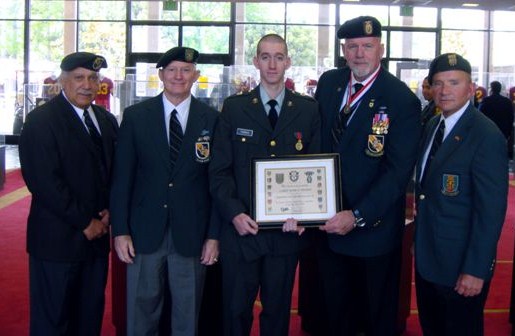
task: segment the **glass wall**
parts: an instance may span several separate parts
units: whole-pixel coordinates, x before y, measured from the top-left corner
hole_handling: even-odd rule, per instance
[[[451,51],[461,53],[471,61],[477,85],[486,87],[491,80],[501,80],[507,90],[514,85],[515,59],[511,50],[511,41],[515,41],[515,12],[414,7],[410,16],[400,6],[368,6],[328,1],[322,3],[279,1],[264,2],[202,1],[92,0],[1,0],[0,8],[0,134],[11,133],[16,111],[23,105],[23,84],[39,84],[58,75],[60,59],[65,55],[76,50],[89,51],[105,55],[110,68],[102,70],[104,75],[115,80],[125,80],[127,67],[133,67],[132,74],[142,74],[145,81],[156,83],[155,73],[151,69],[155,63],[155,56],[176,45],[187,45],[199,50],[205,58],[200,66],[203,82],[214,83],[230,80],[231,84],[253,86],[260,80],[252,62],[258,40],[263,34],[274,32],[284,36],[288,43],[293,66],[286,75],[293,80],[297,91],[310,92],[322,72],[342,63],[340,42],[336,38],[336,32],[340,24],[358,15],[374,15],[383,24],[383,42],[385,46],[385,63],[391,72],[403,79],[418,94],[421,80],[426,75],[429,61],[440,53]],[[136,56],[155,55],[138,64]],[[233,66],[230,71],[224,70],[228,64]]]

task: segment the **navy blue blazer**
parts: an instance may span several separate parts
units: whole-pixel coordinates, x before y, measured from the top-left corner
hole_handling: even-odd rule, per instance
[[[23,177],[32,195],[27,231],[27,252],[38,258],[55,261],[77,261],[96,256],[107,256],[109,252],[109,235],[90,241],[85,238],[83,231],[89,224],[92,218],[98,218],[98,212],[109,207],[109,178],[118,128],[118,124],[115,117],[100,106],[92,105],[101,132],[106,170],[102,169],[100,157],[83,122],[61,92],[48,102],[30,112],[27,116],[19,142],[19,153]]]
[[[423,156],[439,121],[440,116],[435,117],[429,121],[425,129],[419,152],[416,189],[417,205],[415,240],[415,259],[416,269],[423,278],[437,284],[454,287],[460,274],[469,274],[488,281],[493,274],[497,244],[504,220],[507,206],[508,178],[506,145],[504,137],[495,124],[471,105],[466,110],[438,150],[424,179],[424,187],[418,183]]]
[[[224,221],[222,225],[221,248],[242,254],[248,261],[266,254],[280,255],[297,252],[303,245],[303,238],[294,233],[283,233],[280,229],[260,230],[257,235],[239,236],[231,220],[240,213],[249,213],[251,208],[251,159],[255,157],[263,157],[319,153],[320,147],[320,119],[317,103],[310,97],[301,95],[286,89],[283,103],[275,130],[270,125],[259,92],[259,86],[249,93],[231,96],[225,100],[216,131],[213,152],[213,158],[210,169],[211,183],[211,192]],[[299,140],[301,137],[302,148],[295,146]]]
[[[400,244],[405,222],[405,197],[407,184],[413,173],[421,130],[420,120],[421,102],[403,82],[393,76],[385,69],[381,69],[374,83],[364,95],[340,141],[339,146],[335,147],[332,139],[331,130],[336,120],[351,73],[349,68],[328,70],[320,78],[316,91],[315,98],[319,101],[322,120],[322,151],[327,152],[336,152],[340,154],[341,166],[342,197],[345,209],[358,209],[367,223],[364,228],[356,228],[345,236],[328,234],[329,247],[335,252],[347,255],[362,257],[371,257],[388,253]],[[388,132],[380,137],[373,135],[372,126],[377,115],[386,114],[389,121]],[[383,146],[377,146],[376,140],[381,141]]]
[[[152,253],[160,247],[168,222],[171,226],[173,241],[177,252],[185,256],[199,256],[205,239],[218,239],[219,226],[213,215],[208,179],[208,166],[211,159],[211,145],[218,112],[192,96],[188,120],[181,149],[173,171],[169,157],[169,148],[162,94],[129,107],[124,112],[116,150],[111,198],[112,236],[131,235],[137,253]]]

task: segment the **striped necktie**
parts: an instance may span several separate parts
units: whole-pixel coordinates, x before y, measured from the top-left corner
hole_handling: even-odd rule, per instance
[[[422,177],[420,182],[422,186],[423,186],[429,169],[432,161],[443,141],[443,138],[445,130],[445,121],[446,120],[442,119],[435,134],[429,153],[426,160]]]
[[[174,109],[170,117],[169,126],[169,143],[170,161],[172,165],[173,169],[177,160],[182,143],[183,137],[183,133],[182,128],[177,116],[178,112]]]

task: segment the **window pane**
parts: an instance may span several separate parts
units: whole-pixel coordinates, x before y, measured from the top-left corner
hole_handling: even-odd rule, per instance
[[[230,21],[230,2],[182,2],[182,21]]]
[[[260,38],[265,34],[274,33],[284,36],[284,25],[265,25],[249,24],[247,25],[236,25],[235,29],[236,33],[235,54],[235,65],[251,65],[253,64],[252,60],[256,53],[256,48]]]
[[[79,24],[79,50],[97,53],[103,56],[107,59],[108,66],[108,70],[117,67],[121,68],[125,66],[125,45],[126,41],[125,32],[125,23],[101,22],[83,22]]]
[[[178,26],[132,26],[132,52],[163,52],[173,47],[178,45]]]
[[[24,17],[24,2],[19,0],[4,0],[0,2],[0,19],[23,19]]]
[[[365,15],[369,16],[373,16],[378,19],[383,26],[388,25],[388,6],[352,5],[340,5],[340,24],[342,24],[348,20],[356,17]]]
[[[284,17],[285,5],[282,3],[236,3],[236,22],[268,23],[284,23]]]
[[[389,46],[390,53],[390,57],[397,58],[413,58],[429,60],[433,59],[435,57],[436,33],[416,32],[405,32],[393,31],[391,34],[391,42]]]
[[[143,1],[131,1],[131,20],[160,20],[179,21],[179,11],[181,6],[183,2],[177,1],[178,9],[172,11],[168,10],[164,11],[163,8],[163,2],[159,1],[149,1],[147,0]]]
[[[442,28],[472,29],[485,29],[486,27],[487,12],[480,10],[458,9],[442,9]]]
[[[292,26],[288,26],[286,40],[288,44],[289,54],[292,57],[292,66],[308,66],[312,67],[316,66],[325,67],[332,66],[334,56],[334,28],[324,27]]]
[[[478,79],[477,74],[478,69],[485,69],[485,60],[487,52],[484,46],[486,33],[474,31],[450,31],[442,30],[442,54],[450,52],[458,53],[468,60],[471,63],[473,75],[473,80],[479,80],[479,85],[484,85],[481,78]]]
[[[92,1],[85,1],[83,0],[79,2],[79,18],[82,20],[125,20],[126,14],[126,2],[124,1],[107,0],[99,1],[100,0]]]
[[[56,0],[32,0],[30,8],[30,15],[31,19],[50,19],[54,20],[63,19],[76,19],[76,15],[77,5],[76,1]]]
[[[418,27],[427,27],[429,28],[436,27],[437,21],[437,9],[435,8],[413,7],[413,16],[401,16],[400,13],[401,7],[392,6],[390,9],[390,25],[393,26]]]
[[[184,27],[183,32],[183,45],[197,49],[201,53],[218,53],[229,54],[229,41],[230,31],[229,27],[198,26],[193,27]]]
[[[334,24],[335,20],[335,5],[331,5],[299,3],[295,3],[293,4],[287,4],[287,15],[286,22],[289,23],[314,24]]]
[[[21,85],[23,81],[23,74],[21,70],[23,69],[23,44],[18,42],[23,40],[23,29],[24,25],[22,21],[16,21],[12,22],[6,21],[0,21],[0,31],[2,32],[0,40],[0,62],[2,66],[0,73],[0,134],[11,134],[13,130],[14,120],[14,113],[17,106],[21,106],[23,102],[22,96],[16,93],[21,91]]]
[[[515,86],[515,59],[513,56],[512,46],[506,41],[515,41],[515,32],[497,32],[492,34],[493,47],[492,48],[492,69],[495,74],[496,72],[496,79],[500,81],[508,88]]]
[[[56,22],[48,21],[32,21],[30,25],[30,39],[31,43],[30,50],[30,66],[34,69],[40,69],[53,68],[57,69],[63,56],[67,54],[75,51],[75,32],[73,23],[70,30],[70,23],[66,24],[61,21]]]
[[[495,31],[496,30],[515,31],[515,11],[496,11],[492,13],[493,20],[492,18],[492,27]]]

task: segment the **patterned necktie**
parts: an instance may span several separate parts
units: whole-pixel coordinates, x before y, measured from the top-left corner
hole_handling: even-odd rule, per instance
[[[173,168],[178,157],[183,138],[183,133],[182,128],[177,116],[178,112],[174,109],[172,112],[169,123],[169,144],[170,160]]]
[[[269,100],[268,103],[270,105],[270,109],[268,114],[268,118],[270,123],[272,127],[272,129],[274,129],[278,119],[278,114],[275,108],[276,105],[278,104],[277,101],[272,99],[273,100]]]
[[[99,156],[101,165],[100,166],[102,174],[107,178],[106,168],[106,164],[101,136],[98,130],[94,124],[92,119],[89,114],[88,110],[84,110],[83,115],[85,124],[86,124],[90,137]]]
[[[339,144],[344,131],[347,127],[347,124],[350,117],[352,115],[358,104],[356,103],[348,111],[344,111],[346,106],[337,114],[336,120],[333,124],[331,131],[333,139],[334,144],[337,145]],[[354,90],[351,96],[351,101],[355,96],[360,90],[363,86],[360,82],[353,85]]]
[[[435,134],[430,150],[425,163],[423,174],[421,181],[421,185],[424,185],[425,179],[431,163],[438,150],[442,143],[445,130],[445,121],[442,119]]]

